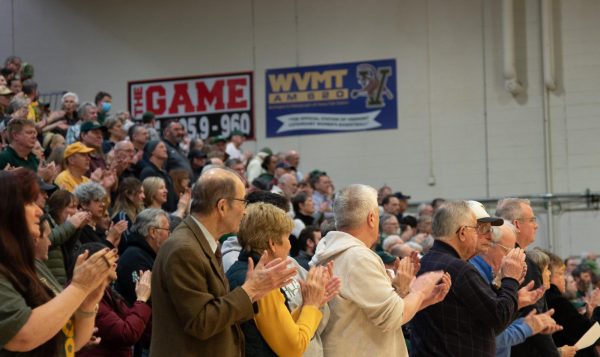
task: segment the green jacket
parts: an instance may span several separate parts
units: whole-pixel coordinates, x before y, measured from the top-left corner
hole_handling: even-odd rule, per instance
[[[50,222],[52,229],[49,237],[51,244],[48,254],[48,260],[44,262],[60,284],[65,285],[67,281],[67,275],[66,270],[72,260],[72,253],[77,244],[80,230],[78,230],[68,221],[62,224],[58,224],[50,217]]]

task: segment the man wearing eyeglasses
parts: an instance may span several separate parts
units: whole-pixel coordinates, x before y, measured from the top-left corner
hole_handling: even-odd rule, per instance
[[[493,227],[492,234],[492,245],[488,250],[473,258],[470,261],[478,270],[484,279],[496,288],[500,287],[500,279],[499,270],[503,259],[515,245],[516,241],[516,230],[513,224],[505,220],[503,225],[498,227]],[[531,336],[539,333],[543,331],[547,333],[556,331],[559,327],[551,317],[551,313],[547,312],[542,314],[532,313],[525,317],[518,318],[509,325],[506,329],[496,336],[496,357],[510,357],[511,347],[521,343]],[[518,299],[519,308],[529,305],[538,300],[544,293],[544,289],[533,289],[533,282],[531,282],[519,290]]]
[[[509,221],[516,227],[516,245],[524,250],[536,240],[536,232],[538,228],[537,222],[537,218],[534,214],[529,200],[516,198],[506,198],[499,201],[496,210],[496,215]],[[540,355],[545,356],[560,356],[560,353],[554,343],[550,335],[538,334],[529,338],[522,343],[512,348],[511,353],[512,357]],[[526,257],[527,271],[524,281],[527,283],[533,279],[535,289],[539,288],[542,284],[542,276],[536,264]],[[524,317],[533,309],[539,312],[544,312],[548,311],[546,300],[542,297],[534,305],[525,307],[519,311],[519,316]]]
[[[495,335],[510,324],[518,307],[518,286],[523,272],[525,255],[521,249],[511,249],[500,268],[501,274],[501,289],[495,292],[468,260],[480,250],[488,250],[491,246],[490,228],[492,224],[500,224],[502,220],[490,217],[483,208],[479,209],[480,217],[473,212],[470,204],[464,201],[447,202],[438,209],[433,218],[432,233],[435,239],[434,245],[422,259],[419,274],[430,271],[443,270],[449,272],[454,282],[445,300],[419,312],[412,321],[411,356],[474,356],[495,356]]]
[[[237,232],[245,210],[245,185],[236,173],[228,169],[214,168],[201,175],[192,192],[191,214],[176,228],[171,237],[162,245],[155,261],[152,278],[153,318],[153,330],[150,356],[215,356],[238,357],[244,355],[243,336],[239,324],[254,317],[253,303],[273,290],[287,285],[296,273],[296,269],[287,267],[292,261],[277,259],[265,265],[262,260],[254,267],[250,263],[244,284],[230,291],[228,282],[222,267],[221,254],[218,238],[227,233]]]

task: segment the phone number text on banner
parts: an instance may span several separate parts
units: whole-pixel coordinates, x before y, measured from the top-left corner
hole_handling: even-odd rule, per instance
[[[384,129],[397,129],[396,70],[395,59],[311,66],[266,70],[266,93],[267,137],[299,135]]]
[[[184,124],[188,133],[204,139],[221,135],[226,137],[230,135],[232,131],[239,130],[246,134],[248,138],[254,138],[253,97],[252,71],[239,73],[161,79],[134,81],[128,82],[128,100],[131,116],[139,120],[146,111],[152,111],[161,124],[173,119],[178,120]]]

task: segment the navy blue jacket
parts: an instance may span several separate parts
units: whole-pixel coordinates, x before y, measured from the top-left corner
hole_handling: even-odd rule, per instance
[[[418,274],[441,270],[449,273],[452,280],[451,290],[442,302],[431,306],[419,312],[412,320],[411,350],[410,357],[427,356],[444,356],[469,357],[495,356],[495,336],[507,327],[513,319],[518,307],[517,300],[518,282],[511,278],[504,278],[501,283],[501,289],[494,291],[473,265],[460,259],[458,253],[449,245],[436,239],[432,248],[421,260],[421,269]]]

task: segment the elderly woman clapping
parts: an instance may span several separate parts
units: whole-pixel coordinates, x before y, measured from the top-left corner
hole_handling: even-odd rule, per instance
[[[321,307],[337,294],[339,279],[331,277],[330,269],[323,267],[314,267],[309,272],[305,281],[300,281],[303,303],[298,309],[290,312],[286,306],[286,297],[281,291],[276,289],[258,301],[258,312],[253,319],[242,326],[246,339],[246,355],[302,356],[316,331],[322,318]],[[240,226],[238,237],[243,249],[237,261],[226,273],[232,289],[242,284],[251,258],[256,265],[259,259],[264,259],[266,263],[277,258],[284,259],[288,257],[291,246],[289,236],[294,226],[292,219],[281,209],[269,204],[261,202],[249,205]]]
[[[21,352],[25,355],[46,356],[71,356],[89,341],[94,327],[94,319],[98,304],[104,291],[109,273],[117,259],[116,251],[104,249],[90,256],[86,251],[77,258],[71,283],[63,290],[52,277],[36,269],[34,247],[34,238],[40,237],[40,218],[43,211],[34,203],[40,191],[35,173],[25,169],[18,169],[12,172],[0,171],[0,197],[4,197],[0,202],[0,356]]]

